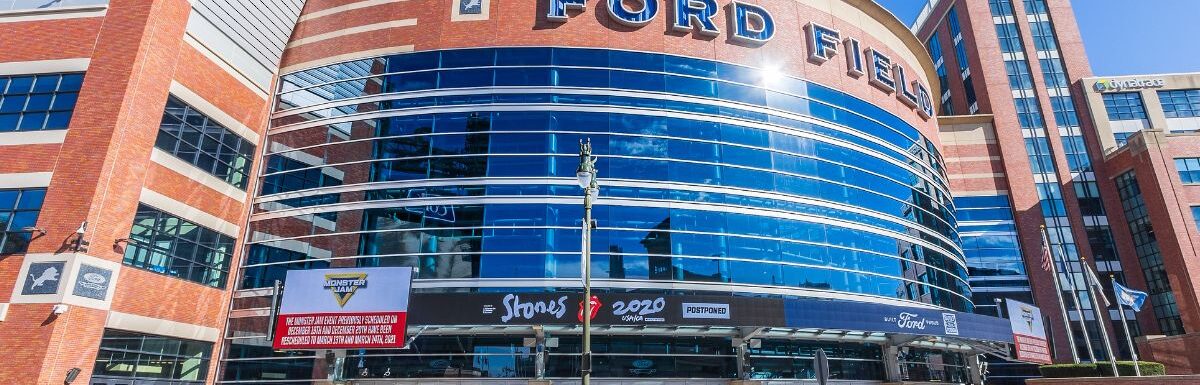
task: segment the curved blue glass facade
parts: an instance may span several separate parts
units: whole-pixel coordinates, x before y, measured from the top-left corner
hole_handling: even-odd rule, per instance
[[[251,225],[252,235],[239,288],[268,287],[288,269],[348,266],[414,266],[420,268],[416,290],[476,291],[500,288],[536,291],[579,287],[582,193],[574,180],[579,140],[592,141],[602,188],[595,212],[598,228],[593,234],[593,276],[596,287],[853,297],[862,300],[913,302],[970,312],[972,303],[946,179],[936,147],[911,125],[878,107],[828,87],[764,70],[686,57],[616,50],[526,47],[429,51],[347,62],[284,75],[267,147],[267,167]]]

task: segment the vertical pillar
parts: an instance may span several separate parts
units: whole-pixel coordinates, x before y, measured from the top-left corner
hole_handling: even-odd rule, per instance
[[[885,371],[885,382],[892,383],[897,383],[901,382],[901,375],[899,359],[899,347],[894,345],[884,345],[883,350],[883,363]]]
[[[739,344],[735,347],[737,371],[737,378],[740,380],[745,380],[748,376],[748,348],[744,340],[736,339],[734,341]]]
[[[539,333],[538,337],[536,337],[535,354],[535,371],[534,375],[535,379],[540,380],[545,379],[546,363],[548,352],[546,348],[546,343],[544,335]]]
[[[981,356],[977,354],[967,354],[967,364],[969,375],[970,384],[983,385],[983,367],[980,358]]]

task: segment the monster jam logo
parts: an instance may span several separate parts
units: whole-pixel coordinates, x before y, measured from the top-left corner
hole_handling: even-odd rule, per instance
[[[337,273],[335,274],[325,274],[324,288],[331,291],[340,307],[344,307],[351,297],[355,294],[358,289],[367,287],[367,273]]]

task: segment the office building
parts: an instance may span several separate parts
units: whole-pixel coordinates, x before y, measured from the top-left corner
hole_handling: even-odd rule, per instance
[[[1112,274],[1124,283],[1125,273],[1116,245],[1110,217],[1117,193],[1095,166],[1105,159],[1094,138],[1079,80],[1092,75],[1069,0],[944,0],[931,2],[912,27],[932,55],[942,95],[935,95],[947,150],[952,186],[960,213],[962,239],[969,264],[977,309],[996,315],[995,301],[1004,299],[1033,300],[1049,318],[1056,362],[1071,362],[1074,358],[1106,357],[1099,322],[1108,324],[1114,348],[1124,351],[1116,312],[1096,312],[1085,289],[1083,260],[1104,276]],[[1072,330],[1065,329],[1052,274],[1040,267],[1046,237],[1064,288],[1062,292]],[[1003,369],[1002,376],[1013,381],[1037,374],[1033,367]],[[992,367],[1014,366],[998,363]],[[1079,325],[1082,317],[1086,330]]]
[[[1131,286],[1151,294],[1143,310],[1138,314],[1139,328],[1143,332],[1137,343],[1141,355],[1147,359],[1163,362],[1171,373],[1196,373],[1199,369],[1196,351],[1188,346],[1196,341],[1200,319],[1193,267],[1196,263],[1197,225],[1200,203],[1195,175],[1200,166],[1200,74],[1159,74],[1081,79],[1081,84],[1104,161],[1096,170],[1113,184],[1116,192],[1108,208],[1126,278]]]
[[[238,266],[240,238],[251,199],[277,64],[300,2],[258,2],[254,12],[241,2],[164,0],[158,1],[117,0],[19,1],[0,1],[0,161],[0,350],[8,356],[0,366],[0,384],[212,384],[222,352],[225,320]]]

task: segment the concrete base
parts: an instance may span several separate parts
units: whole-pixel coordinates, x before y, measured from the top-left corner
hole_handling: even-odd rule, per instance
[[[1183,375],[1175,376],[1169,375],[1167,376],[1139,377],[1100,377],[1078,378],[1030,379],[1026,380],[1026,385],[1123,385],[1127,384],[1140,385],[1187,385],[1200,384],[1200,375]]]

